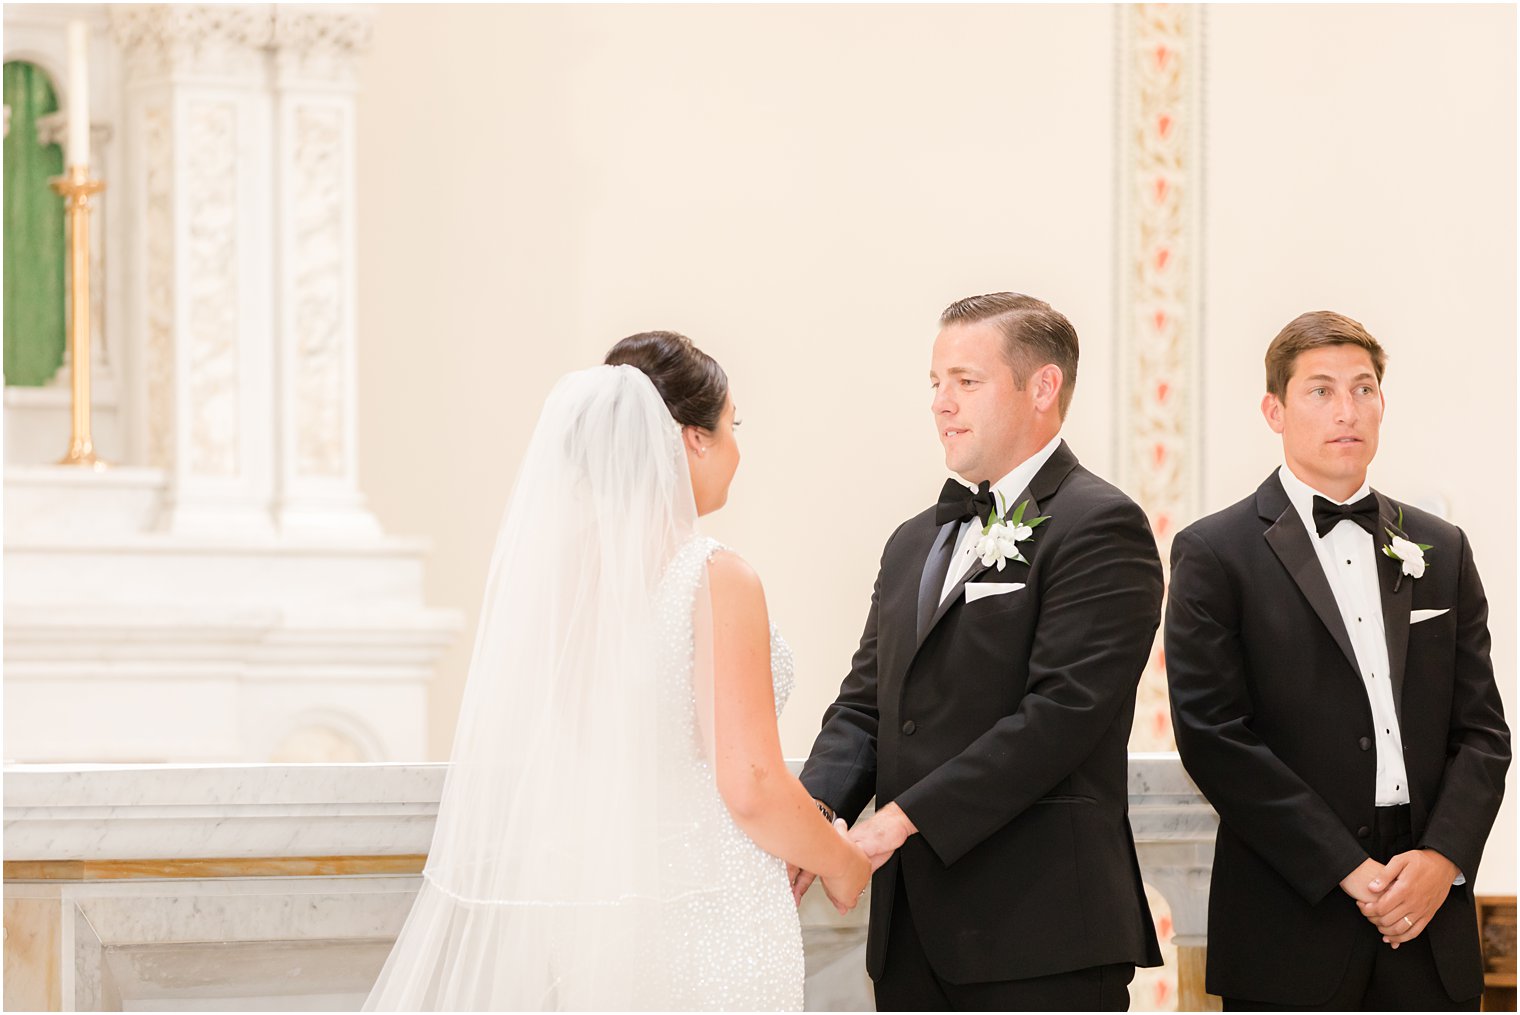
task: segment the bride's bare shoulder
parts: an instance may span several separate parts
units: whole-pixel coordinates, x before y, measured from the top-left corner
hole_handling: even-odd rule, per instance
[[[753,608],[764,610],[764,590],[758,574],[751,565],[738,554],[722,547],[710,555],[707,562],[709,581],[715,606],[721,607],[727,605],[740,609]]]

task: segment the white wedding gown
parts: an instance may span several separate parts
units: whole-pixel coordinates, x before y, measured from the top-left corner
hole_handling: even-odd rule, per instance
[[[648,375],[624,364],[573,372],[554,384],[525,453],[492,553],[465,693],[421,886],[366,1002],[367,1011],[798,1009],[803,1004],[801,931],[781,860],[764,853],[734,824],[717,791],[707,740],[713,731],[712,618],[704,564],[718,545],[700,537],[682,432]],[[792,683],[792,665],[782,642],[772,637],[776,697],[783,700]]]
[[[678,727],[670,731],[691,745],[691,755],[678,763],[691,791],[676,796],[699,803],[681,824],[684,843],[696,862],[713,865],[706,875],[710,889],[691,893],[666,916],[685,925],[669,928],[671,939],[681,942],[670,959],[671,987],[677,1009],[734,1010],[802,1010],[804,965],[799,917],[791,894],[784,861],[761,850],[734,822],[719,794],[711,765],[702,747],[693,692],[693,604],[710,555],[724,547],[710,538],[697,536],[677,553],[661,582],[655,612],[660,624],[663,653],[661,719]],[[794,662],[788,645],[771,625],[771,668],[778,717],[794,685]],[[682,844],[677,842],[675,855],[682,855]]]

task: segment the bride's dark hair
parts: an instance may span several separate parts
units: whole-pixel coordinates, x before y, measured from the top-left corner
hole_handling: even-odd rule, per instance
[[[629,336],[615,344],[605,358],[606,365],[631,365],[648,375],[677,423],[712,430],[716,429],[727,399],[728,379],[721,366],[711,357],[696,347],[686,336],[671,331],[652,331]]]

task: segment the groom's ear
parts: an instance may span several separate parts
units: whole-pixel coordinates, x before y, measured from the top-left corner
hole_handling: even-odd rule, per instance
[[[1269,426],[1276,434],[1282,434],[1284,429],[1284,408],[1280,399],[1274,394],[1269,392],[1263,396],[1261,404],[1261,411]]]
[[[1033,390],[1035,405],[1040,412],[1047,412],[1058,408],[1061,388],[1064,384],[1064,376],[1060,367],[1054,364],[1047,364],[1036,370],[1030,380],[1030,386]]]

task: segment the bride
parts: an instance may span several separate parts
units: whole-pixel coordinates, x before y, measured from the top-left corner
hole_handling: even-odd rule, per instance
[[[652,331],[622,340],[602,366],[566,375],[550,393],[529,445],[496,542],[450,766],[420,891],[365,1010],[594,1009],[801,1009],[804,955],[787,865],[815,872],[841,913],[855,906],[871,872],[866,856],[827,821],[784,764],[775,720],[794,679],[789,649],[769,625],[761,582],[744,560],[699,533],[696,518],[722,507],[739,460],[733,403],[722,367],[679,334]]]

